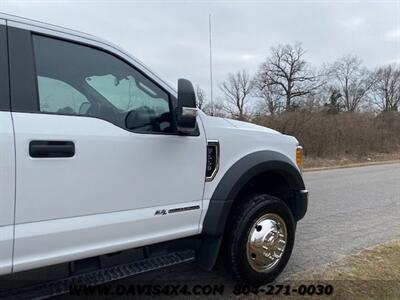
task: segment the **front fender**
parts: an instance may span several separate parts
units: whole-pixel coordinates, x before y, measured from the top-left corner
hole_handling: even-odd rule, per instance
[[[254,177],[265,172],[272,171],[276,172],[283,176],[287,182],[291,191],[295,192],[304,191],[305,187],[300,171],[289,158],[282,154],[274,151],[259,151],[247,155],[239,160],[233,165],[229,169],[224,175],[218,184],[210,200],[209,206],[204,220],[202,232],[203,242],[199,254],[199,259],[200,265],[206,269],[211,269],[216,261],[227,221],[232,205],[242,188]],[[300,197],[296,197],[299,203],[296,203],[295,219],[299,219],[303,216],[307,208],[307,202]]]

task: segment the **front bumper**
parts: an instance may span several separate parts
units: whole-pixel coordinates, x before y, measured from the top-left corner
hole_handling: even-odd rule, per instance
[[[300,190],[296,192],[296,214],[295,218],[297,222],[298,221],[302,219],[305,215],[308,207],[308,202],[309,194],[308,190]]]

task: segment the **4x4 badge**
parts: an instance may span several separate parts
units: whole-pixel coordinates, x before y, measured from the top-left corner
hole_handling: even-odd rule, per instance
[[[164,209],[160,210],[157,210],[154,215],[166,215],[167,213],[168,212]]]

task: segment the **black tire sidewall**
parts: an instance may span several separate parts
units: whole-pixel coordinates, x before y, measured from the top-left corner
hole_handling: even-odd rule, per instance
[[[242,216],[238,227],[233,230],[237,230],[236,238],[232,245],[232,255],[235,255],[236,270],[242,282],[257,285],[264,284],[273,281],[284,269],[290,257],[293,248],[295,236],[295,222],[289,209],[284,202],[276,198],[266,195],[259,195],[254,197],[259,201],[249,201],[249,203],[254,205],[249,205]],[[279,215],[285,222],[287,230],[287,241],[284,253],[280,261],[271,271],[264,273],[255,271],[248,263],[246,254],[247,246],[247,240],[251,229],[257,219],[266,214],[267,213],[273,213]],[[265,198],[261,200],[261,202],[259,198]]]

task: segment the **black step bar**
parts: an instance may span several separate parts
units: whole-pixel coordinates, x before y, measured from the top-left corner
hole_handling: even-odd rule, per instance
[[[110,267],[68,277],[60,280],[50,281],[46,283],[33,285],[26,287],[3,291],[0,292],[0,299],[43,299],[68,293],[69,293],[72,286],[94,286],[110,282],[132,276],[183,263],[191,262],[195,260],[195,252],[192,250],[184,250],[149,258],[125,264]]]

